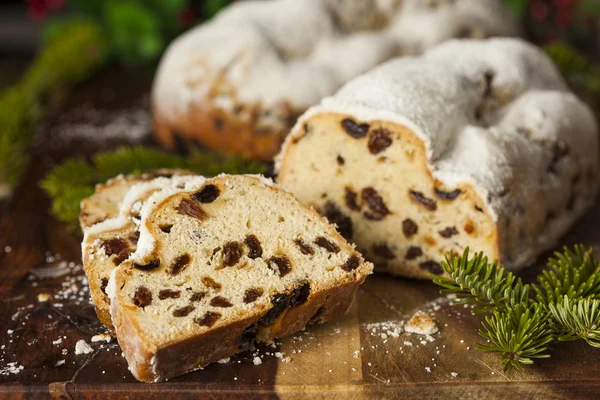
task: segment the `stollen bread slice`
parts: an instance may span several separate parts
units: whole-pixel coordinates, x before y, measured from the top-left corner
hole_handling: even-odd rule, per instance
[[[189,171],[177,169],[158,169],[139,175],[119,175],[110,179],[105,183],[96,185],[94,194],[82,200],[80,206],[79,224],[82,231],[91,226],[104,220],[118,216],[121,202],[133,184],[150,180],[159,177],[168,177],[180,175],[189,175],[194,173]]]
[[[165,189],[152,195],[143,206],[137,252],[112,271],[108,287],[111,304],[111,314],[117,337],[133,375],[140,381],[158,382],[201,368],[210,363],[252,347],[255,341],[269,342],[302,329],[310,322],[324,322],[347,311],[359,286],[372,270],[372,266],[321,217],[311,209],[301,204],[290,194],[263,177],[244,175],[233,176],[223,175],[210,179],[190,190]]]
[[[598,128],[591,109],[570,92],[553,63],[540,49],[523,41],[506,39],[449,41],[426,52],[423,56],[393,60],[350,82],[337,93],[303,115],[287,138],[277,162],[278,182],[337,225],[348,240],[355,242],[359,251],[383,270],[399,275],[427,278],[429,273],[442,273],[441,263],[449,252],[462,253],[465,247],[484,252],[513,270],[527,266],[542,252],[552,248],[582,214],[595,203],[599,181]]]
[[[192,175],[176,175],[172,177],[161,177],[146,181],[149,174],[139,177],[122,177],[111,180],[106,186],[101,186],[99,194],[94,195],[98,200],[87,203],[108,204],[103,199],[109,200],[107,194],[123,193],[127,189],[126,194],[120,199],[111,197],[110,202],[120,202],[119,210],[116,216],[104,220],[84,230],[84,238],[82,242],[82,257],[84,269],[88,280],[92,299],[99,319],[112,333],[113,329],[110,314],[110,304],[106,293],[106,289],[111,271],[127,259],[136,249],[139,236],[140,212],[145,200],[155,192],[168,188],[178,188],[184,190],[186,183],[200,184],[205,178]]]

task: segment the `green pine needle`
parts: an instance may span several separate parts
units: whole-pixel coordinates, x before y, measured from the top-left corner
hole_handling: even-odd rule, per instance
[[[487,345],[477,345],[478,350],[493,351],[501,353],[504,372],[513,367],[519,368],[525,365],[533,364],[535,358],[549,358],[548,345],[554,340],[553,331],[547,324],[548,313],[544,308],[534,304],[530,307],[523,304],[518,304],[503,311],[494,310],[491,316],[486,316],[483,328],[478,334],[491,343]]]
[[[524,285],[521,280],[516,278],[514,274],[508,272],[495,261],[490,264],[482,252],[477,253],[469,259],[469,251],[467,247],[462,256],[458,257],[451,253],[442,264],[444,270],[450,277],[441,277],[437,275],[430,275],[435,283],[443,287],[440,293],[445,294],[454,293],[458,300],[454,303],[458,305],[471,304],[475,306],[474,312],[479,313],[488,312],[496,308],[502,309],[529,301],[529,285]]]
[[[600,300],[590,299],[580,299],[574,301],[565,296],[561,303],[549,303],[549,309],[553,317],[554,322],[553,326],[557,333],[557,340],[562,341],[572,341],[582,339],[592,346],[600,349]]]
[[[545,304],[556,303],[561,303],[564,296],[572,300],[576,300],[582,298],[600,298],[600,264],[594,257],[593,249],[586,249],[580,245],[574,247],[574,251],[564,248],[563,253],[555,252],[553,258],[549,259],[548,264],[548,269],[543,271],[538,277],[538,284],[533,286],[538,301]]]
[[[102,183],[119,174],[126,174],[137,175],[150,170],[164,168],[176,168],[190,170],[206,176],[213,176],[222,173],[238,174],[243,173],[263,173],[266,167],[263,163],[248,161],[238,158],[204,152],[196,149],[192,150],[189,156],[184,157],[145,147],[121,147],[114,151],[98,153],[92,156],[91,163],[78,159],[71,159],[64,162],[53,169],[40,184],[52,200],[51,213],[58,219],[66,223],[70,228],[75,228],[80,210],[79,205],[81,200],[93,193],[95,184]]]
[[[448,277],[431,275],[435,283],[444,288],[439,292],[456,294],[458,301],[453,304],[475,304],[473,312],[489,312],[479,333],[488,343],[477,347],[481,350],[501,353],[504,370],[531,364],[537,359],[550,357],[549,344],[581,339],[595,347],[600,347],[600,264],[594,257],[593,249],[587,249],[577,244],[572,250],[565,248],[548,260],[548,268],[537,276],[537,283],[524,284],[511,273],[505,271],[496,261],[490,263],[483,253],[476,253],[471,259],[467,248],[459,258],[450,253],[442,265]],[[530,295],[530,286],[535,294],[535,300]]]

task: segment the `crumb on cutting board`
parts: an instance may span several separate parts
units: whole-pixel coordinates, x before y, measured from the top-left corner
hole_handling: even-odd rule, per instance
[[[412,316],[405,326],[405,331],[409,333],[415,333],[423,335],[430,335],[439,331],[437,326],[430,316],[420,311]]]
[[[81,339],[76,343],[75,350],[75,355],[88,354],[94,351],[93,350],[93,349],[85,340]]]

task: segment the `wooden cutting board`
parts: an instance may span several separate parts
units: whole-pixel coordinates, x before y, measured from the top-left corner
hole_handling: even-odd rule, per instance
[[[152,73],[107,71],[74,92],[51,122],[43,126],[33,151],[32,160],[17,189],[12,202],[4,210],[0,227],[0,398],[131,398],[280,398],[285,399],[356,398],[544,398],[600,398],[600,351],[578,341],[558,347],[550,359],[540,361],[525,370],[503,373],[498,356],[475,350],[475,345],[483,340],[476,334],[482,318],[471,315],[469,309],[451,307],[449,297],[441,296],[434,284],[380,275],[371,276],[358,292],[356,301],[348,314],[338,320],[283,339],[272,347],[268,345],[163,384],[139,384],[130,374],[116,342],[93,342],[91,338],[104,332],[94,313],[80,263],[80,236],[67,230],[48,215],[49,202],[37,184],[54,163],[68,156],[90,154],[94,149],[115,143],[68,140],[64,143],[54,139],[61,129],[71,129],[83,106],[109,113],[98,124],[108,123],[112,112],[121,113],[133,104],[143,104]],[[564,244],[583,243],[600,251],[600,204],[589,213],[565,239]],[[441,331],[430,338],[398,332],[398,327],[419,309],[432,315]],[[83,340],[92,347],[88,354],[75,354],[76,342]],[[527,270],[525,276],[533,276],[540,266]]]

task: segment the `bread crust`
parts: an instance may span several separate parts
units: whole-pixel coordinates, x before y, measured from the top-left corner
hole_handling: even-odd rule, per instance
[[[200,144],[217,151],[234,153],[246,158],[257,159],[269,161],[277,154],[287,134],[302,111],[286,107],[289,118],[278,127],[272,126],[259,128],[254,121],[257,115],[262,112],[258,106],[249,112],[253,115],[251,120],[242,119],[233,113],[228,113],[207,103],[199,105],[193,105],[187,114],[172,120],[161,114],[160,108],[154,107],[154,134],[158,141],[167,149],[174,150],[187,151],[187,147],[192,144]]]
[[[160,348],[155,348],[148,343],[134,321],[113,304],[111,308],[119,343],[128,362],[130,371],[139,380],[145,382],[160,382],[204,367],[209,364],[238,353],[240,340],[243,331],[263,317],[267,310],[258,316],[244,319],[235,322]],[[362,275],[357,281],[313,293],[304,304],[288,309],[284,316],[275,321],[276,329],[263,328],[260,332],[260,341],[268,343],[304,329],[308,323],[324,323],[346,313],[352,304],[358,287],[364,282],[366,275]]]

